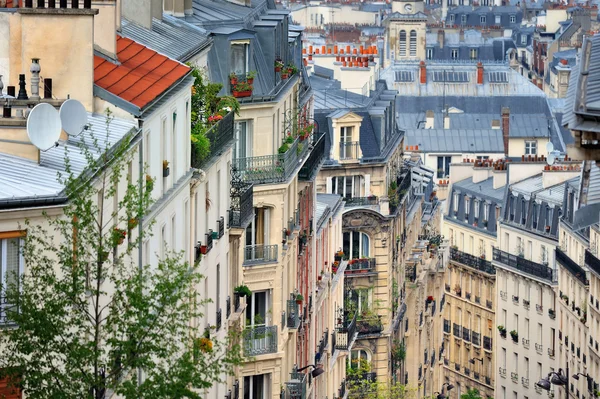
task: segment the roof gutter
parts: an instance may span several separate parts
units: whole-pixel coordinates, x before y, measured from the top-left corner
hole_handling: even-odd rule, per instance
[[[47,196],[27,197],[11,199],[6,199],[0,200],[0,211],[8,210],[12,210],[22,208],[48,207],[51,206],[64,205],[68,199],[65,195],[59,195],[57,196]]]

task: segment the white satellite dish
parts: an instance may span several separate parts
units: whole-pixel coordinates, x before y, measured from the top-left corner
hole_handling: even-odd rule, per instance
[[[61,105],[59,113],[62,125],[62,129],[70,136],[78,136],[87,126],[88,122],[87,113],[82,103],[73,99],[68,99]]]
[[[549,165],[553,165],[556,159],[554,152],[550,152],[548,155],[547,160],[547,164]]]
[[[58,112],[52,105],[45,103],[40,103],[33,108],[29,114],[27,121],[27,133],[31,143],[39,149],[43,151],[47,150],[56,145],[61,133],[61,120]]]
[[[546,149],[548,153],[552,153],[550,152],[554,151],[554,147],[553,143],[549,141],[546,146]]]

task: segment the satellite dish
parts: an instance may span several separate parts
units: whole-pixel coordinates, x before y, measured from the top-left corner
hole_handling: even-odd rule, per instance
[[[549,165],[553,165],[556,159],[554,152],[550,152],[548,155],[547,160],[547,164]]]
[[[85,129],[88,123],[87,113],[83,105],[79,101],[72,99],[68,99],[61,105],[59,113],[62,125],[62,129],[70,136],[78,136]]]
[[[546,146],[546,149],[548,153],[552,153],[550,152],[554,151],[554,147],[553,143],[549,141]]]
[[[52,105],[45,103],[40,103],[33,108],[29,114],[27,121],[27,133],[31,143],[39,149],[43,151],[47,150],[56,145],[61,133],[61,120],[58,112]]]

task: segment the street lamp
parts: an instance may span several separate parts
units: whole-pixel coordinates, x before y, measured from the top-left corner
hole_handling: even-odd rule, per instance
[[[315,378],[319,376],[324,373],[324,371],[322,367],[318,367],[314,365],[308,365],[306,366],[296,370],[298,372],[300,372],[310,367],[314,368],[313,369],[311,372],[312,379],[313,378]]]
[[[484,359],[482,358],[473,358],[469,360],[469,363],[474,364],[475,364],[475,361],[479,361],[483,364]]]
[[[437,393],[436,399],[446,399],[447,397],[447,392],[454,388],[454,386],[450,383],[445,383],[442,385],[441,392],[443,393],[435,392],[434,395],[436,395]],[[444,392],[444,388],[446,388],[446,394]]]
[[[567,365],[566,372],[567,373],[563,373],[563,369],[559,369],[558,373],[556,372],[550,372],[547,377],[540,380],[536,385],[545,390],[548,391],[550,390],[552,384],[559,386],[565,386],[567,396],[568,398],[569,384],[569,368]]]

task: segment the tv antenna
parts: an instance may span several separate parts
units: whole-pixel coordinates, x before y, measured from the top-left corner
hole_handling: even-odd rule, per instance
[[[61,120],[58,111],[51,105],[47,103],[40,103],[33,108],[29,114],[27,121],[27,134],[32,144],[42,151],[46,151],[58,145],[58,140],[61,134]]]
[[[85,130],[89,128],[86,110],[82,103],[73,99],[68,99],[61,105],[59,113],[62,129],[70,136],[77,136]]]

